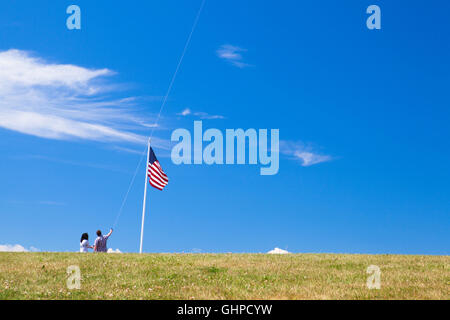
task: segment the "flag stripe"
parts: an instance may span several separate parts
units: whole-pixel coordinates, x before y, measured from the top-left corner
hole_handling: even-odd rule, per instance
[[[156,162],[151,165],[148,167],[152,170],[162,178],[163,178],[163,179],[168,181],[168,179],[164,172],[163,173],[162,169],[163,168],[157,167]]]
[[[154,161],[156,162],[152,165],[156,165],[157,170],[167,179],[167,177],[163,170],[162,169],[158,161]]]
[[[168,178],[163,176],[160,171],[153,166],[149,166],[149,170],[151,174],[152,173],[159,177],[160,179],[166,181],[164,182],[168,182]]]
[[[149,182],[150,182],[150,186],[151,185],[157,189],[159,190],[163,190],[163,187],[161,187],[153,183],[151,179]]]
[[[153,173],[153,174],[148,175],[157,181],[161,184],[163,185],[167,185],[168,183],[169,182],[162,179],[157,175]]]
[[[164,186],[167,185],[168,182],[164,181],[157,176],[158,175],[153,174],[149,174],[149,177],[154,180],[158,182],[160,184]]]
[[[150,182],[153,186],[157,186],[157,187],[162,189],[163,187],[164,189],[164,185],[161,184],[157,181],[152,178],[150,178],[149,182],[150,180]]]
[[[161,181],[162,184],[167,184],[168,182],[169,181],[165,179],[160,176],[155,170],[151,169],[149,169],[149,176],[151,176],[160,181]]]
[[[167,182],[164,182],[158,178],[154,175],[149,177],[151,178],[150,179],[153,181],[154,181],[160,185],[164,187],[166,184],[167,186]]]

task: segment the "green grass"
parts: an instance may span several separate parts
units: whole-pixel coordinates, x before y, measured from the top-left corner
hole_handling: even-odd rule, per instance
[[[0,253],[0,299],[449,299],[450,275],[450,256],[365,255],[333,254],[301,254],[279,255],[253,254],[115,254],[44,253]],[[367,276],[366,270],[369,265],[378,265],[381,270],[381,290],[369,290],[366,285]],[[68,290],[66,284],[68,276],[66,270],[69,265],[79,265],[81,272],[81,290]]]

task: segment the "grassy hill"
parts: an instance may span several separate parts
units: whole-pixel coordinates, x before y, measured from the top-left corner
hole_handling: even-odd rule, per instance
[[[253,254],[115,254],[43,253],[0,253],[0,299],[450,299],[450,256],[365,255],[335,254],[300,254],[278,255]],[[68,290],[66,284],[68,276],[66,270],[69,265],[78,265],[81,271],[81,290]],[[381,289],[368,289],[366,285],[368,275],[365,271],[369,265],[378,265],[381,270]]]

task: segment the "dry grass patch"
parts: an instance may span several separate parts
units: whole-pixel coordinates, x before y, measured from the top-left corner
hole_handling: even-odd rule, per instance
[[[0,253],[0,299],[449,299],[450,272],[449,268],[450,256],[365,255],[329,254],[300,254],[278,255],[252,254],[112,254],[45,253]],[[366,268],[370,265],[378,265],[381,269],[381,290],[369,290],[366,286]],[[66,284],[67,277],[66,270],[69,265],[79,265],[82,277],[80,290],[68,290]]]

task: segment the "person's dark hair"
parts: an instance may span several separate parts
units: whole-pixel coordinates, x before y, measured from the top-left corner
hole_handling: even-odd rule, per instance
[[[99,230],[96,232],[97,236],[101,236],[102,234],[103,233]]]
[[[80,242],[82,242],[84,240],[88,240],[88,233],[83,233],[81,237]]]

